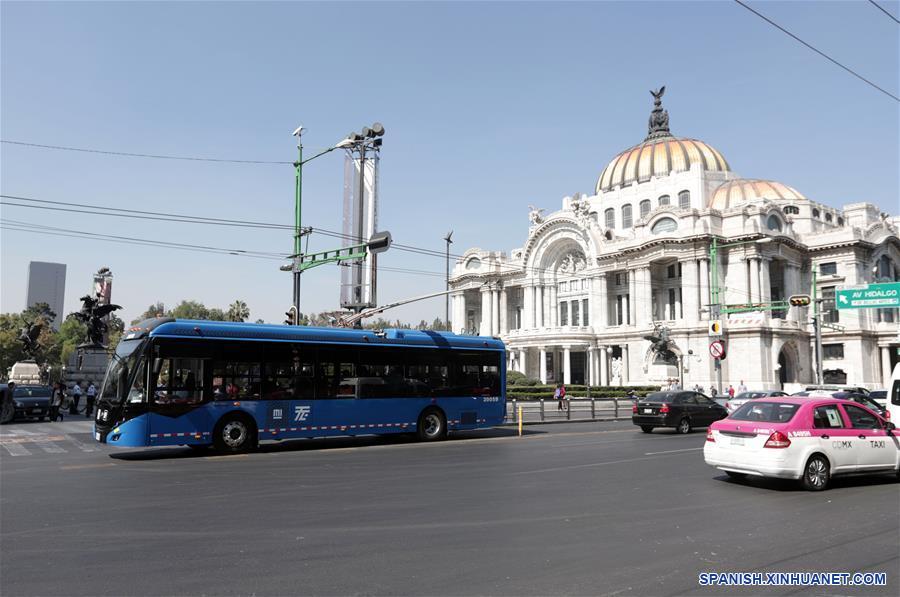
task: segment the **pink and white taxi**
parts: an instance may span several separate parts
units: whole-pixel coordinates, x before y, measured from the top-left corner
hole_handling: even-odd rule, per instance
[[[724,471],[733,478],[741,478],[747,475],[799,479],[807,490],[823,490],[834,475],[873,473],[892,473],[900,479],[900,443],[894,432],[895,425],[855,402],[830,398],[784,397],[749,401],[725,419],[712,423],[708,430],[704,453],[706,463]]]

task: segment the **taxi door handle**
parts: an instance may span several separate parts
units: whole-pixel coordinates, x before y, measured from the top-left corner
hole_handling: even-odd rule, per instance
[[[820,436],[822,439],[829,439],[830,437],[829,435],[825,434],[824,434]]]
[[[862,439],[866,439],[866,436],[861,434],[857,436],[859,437],[857,438]]]

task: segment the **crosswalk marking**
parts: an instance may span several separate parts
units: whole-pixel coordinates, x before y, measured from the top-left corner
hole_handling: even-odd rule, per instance
[[[65,453],[68,451],[52,442],[46,441],[36,441],[32,442],[39,447],[44,451],[48,453]]]
[[[17,443],[2,443],[1,445],[9,452],[11,456],[17,456],[30,455],[31,453],[24,445]]]
[[[76,445],[81,451],[86,452],[93,452],[98,450],[95,447],[85,444],[79,440],[75,439],[73,436],[67,435],[66,439]]]

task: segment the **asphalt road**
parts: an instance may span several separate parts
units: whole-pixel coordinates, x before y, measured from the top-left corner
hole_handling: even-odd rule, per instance
[[[789,594],[900,595],[900,486],[891,477],[839,479],[827,492],[809,493],[783,481],[735,483],[702,462],[703,431],[680,437],[666,431],[643,435],[628,422],[561,424],[527,428],[522,439],[510,428],[457,435],[447,442],[425,445],[399,438],[363,438],[274,444],[244,456],[200,456],[182,448],[122,451],[91,443],[84,420],[61,424],[17,424],[0,428],[0,585],[1,595],[568,595]],[[698,573],[714,571],[887,571],[887,587],[786,587],[708,588],[698,586]]]

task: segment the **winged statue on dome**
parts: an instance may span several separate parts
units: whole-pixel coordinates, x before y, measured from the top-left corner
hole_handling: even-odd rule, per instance
[[[529,205],[529,219],[532,226],[534,226],[543,223],[544,219],[544,214],[543,216],[544,209],[538,208],[532,205]]]

